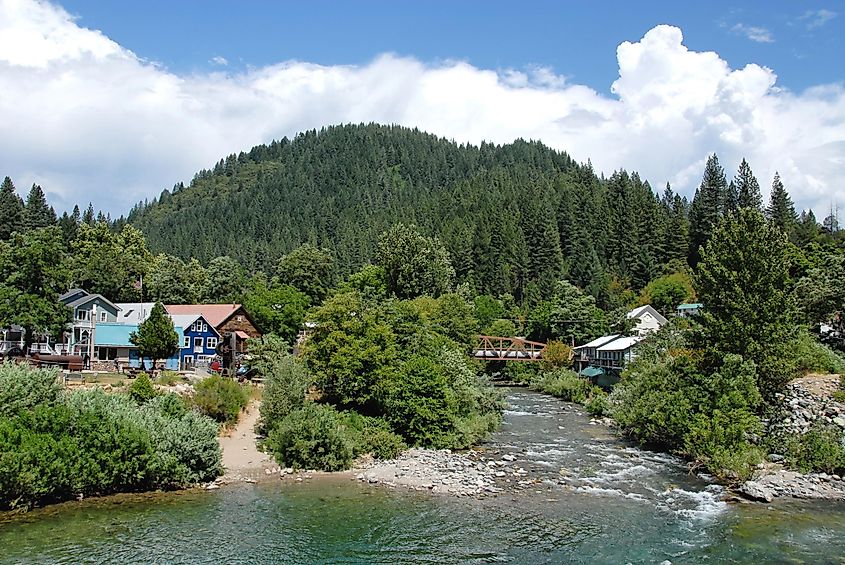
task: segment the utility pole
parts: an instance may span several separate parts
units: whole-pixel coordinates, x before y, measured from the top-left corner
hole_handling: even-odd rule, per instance
[[[93,366],[94,345],[96,326],[97,306],[95,303],[92,307],[91,312],[90,324],[91,330],[89,334],[89,371]]]

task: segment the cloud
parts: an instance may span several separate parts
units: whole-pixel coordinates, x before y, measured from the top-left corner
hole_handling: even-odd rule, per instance
[[[799,19],[805,21],[806,29],[811,30],[821,27],[838,15],[837,13],[827,9],[821,9],[819,10],[810,10],[804,13]]]
[[[222,66],[227,66],[229,61],[225,58],[221,56],[214,56],[208,61],[211,63],[215,65]]]
[[[736,34],[745,36],[749,40],[760,43],[773,43],[774,39],[772,33],[766,28],[754,26],[749,26],[742,23],[738,23],[731,27],[731,31]]]
[[[114,214],[125,213],[134,202],[152,197],[233,152],[323,125],[377,121],[419,128],[461,142],[511,142],[516,138],[539,139],[608,174],[619,168],[637,170],[657,188],[668,182],[689,196],[700,181],[705,157],[715,151],[730,175],[745,156],[765,188],[777,169],[798,205],[822,211],[833,201],[845,201],[845,89],[840,85],[822,85],[797,94],[777,88],[773,70],[753,64],[734,70],[717,53],[689,51],[678,28],[662,25],[647,32],[639,41],[622,43],[616,51],[620,74],[608,94],[574,83],[546,68],[493,71],[455,60],[433,64],[385,53],[363,66],[327,66],[293,60],[233,73],[175,74],[128,51],[99,32],[79,27],[64,10],[46,3],[23,0],[0,0],[0,175],[10,175],[21,189],[38,181],[59,209],[90,201]]]

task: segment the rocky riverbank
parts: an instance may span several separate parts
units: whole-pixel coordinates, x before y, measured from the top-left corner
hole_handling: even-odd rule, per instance
[[[514,455],[495,451],[471,451],[460,453],[444,450],[410,449],[393,460],[361,462],[354,471],[356,478],[362,482],[456,496],[486,497],[506,491],[522,490],[540,482],[539,478],[532,476],[535,469],[527,469],[517,463]]]
[[[797,434],[806,433],[816,422],[836,426],[845,432],[845,405],[833,399],[832,395],[839,387],[839,375],[809,375],[795,380],[786,385],[784,393],[777,396],[781,409],[769,420],[764,422],[767,427],[767,433],[776,435],[780,433]]]
[[[764,502],[771,502],[778,497],[789,497],[801,499],[845,500],[845,479],[837,475],[830,475],[826,473],[816,473],[804,474],[786,469],[780,464],[766,464],[756,478],[741,485],[737,490],[741,495],[752,500]]]
[[[845,431],[845,405],[834,400],[831,394],[839,388],[839,375],[810,375],[794,380],[787,385],[783,394],[778,395],[780,409],[768,420],[764,421],[767,434],[774,436],[805,434],[817,423],[838,428]],[[779,497],[789,497],[805,499],[845,500],[845,478],[835,474],[819,473],[804,474],[786,469],[781,463],[784,459],[783,453],[772,453],[768,455],[769,462],[761,465],[753,478],[736,489],[739,494],[752,500],[770,502]]]

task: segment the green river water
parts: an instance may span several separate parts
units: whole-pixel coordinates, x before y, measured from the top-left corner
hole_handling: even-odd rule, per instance
[[[845,504],[790,501],[769,505],[724,503],[722,489],[703,478],[689,476],[680,460],[631,447],[601,426],[592,425],[579,407],[526,391],[513,390],[503,426],[483,448],[495,454],[512,453],[538,482],[527,489],[478,500],[393,490],[341,478],[231,486],[216,491],[117,496],[50,507],[0,521],[0,562],[5,563],[562,563],[845,563]]]

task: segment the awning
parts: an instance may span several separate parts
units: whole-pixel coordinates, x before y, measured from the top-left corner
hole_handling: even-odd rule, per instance
[[[581,371],[580,375],[586,377],[590,378],[594,378],[604,374],[604,370],[600,368],[592,366],[589,366]]]
[[[245,340],[250,339],[250,337],[246,332],[239,330],[238,329],[235,333],[238,338]]]

